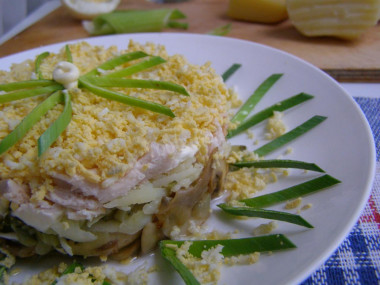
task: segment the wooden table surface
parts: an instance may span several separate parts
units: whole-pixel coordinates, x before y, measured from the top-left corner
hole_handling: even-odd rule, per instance
[[[359,39],[355,41],[347,41],[325,37],[311,38],[305,37],[298,33],[289,20],[273,25],[253,23],[233,20],[227,17],[227,12],[229,0],[190,0],[182,3],[160,4],[150,2],[146,0],[123,0],[118,9],[149,9],[167,7],[178,9],[187,15],[188,29],[184,31],[173,29],[168,29],[164,32],[206,33],[215,28],[230,23],[231,31],[225,36],[229,37],[247,40],[259,43],[283,50],[299,57],[325,70],[340,81],[367,81],[380,82],[380,24],[371,28]],[[90,35],[83,29],[81,21],[71,17],[64,7],[60,7],[10,40],[0,46],[0,58],[18,52],[44,45],[75,39],[85,38]]]

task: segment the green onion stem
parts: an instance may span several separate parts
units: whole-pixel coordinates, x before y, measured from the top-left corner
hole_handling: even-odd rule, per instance
[[[314,193],[321,190],[335,185],[342,182],[333,177],[329,175],[325,175],[308,181],[276,192],[252,198],[239,201],[250,207],[257,208],[261,208],[270,206],[293,199]]]
[[[166,62],[164,59],[158,56],[154,56],[144,61],[139,62],[135,64],[120,70],[115,71],[111,73],[104,75],[104,77],[126,77],[149,68],[163,63]]]
[[[230,67],[222,74],[222,78],[225,83],[241,66],[241,64],[236,63],[234,64]]]
[[[40,66],[43,60],[44,59],[50,55],[50,53],[48,52],[44,52],[37,56],[35,63],[35,73],[38,79],[43,79],[43,78],[42,74],[40,70]]]
[[[203,251],[208,250],[219,245],[223,246],[221,253],[224,257],[228,257],[251,254],[257,252],[269,252],[297,248],[285,235],[279,234],[275,235],[271,235],[245,238],[220,240],[194,240],[186,241],[191,243],[189,249],[189,253],[196,257],[201,258]],[[171,245],[181,246],[185,241],[164,240],[159,243],[160,250],[163,257],[170,262],[175,269],[181,276],[187,285],[191,285],[200,284],[191,272],[176,256],[176,249],[171,247]]]
[[[177,21],[177,20],[187,18],[184,14],[178,10],[174,9],[162,9],[140,10],[120,10],[100,15],[93,19],[91,28],[86,30],[92,35],[96,35],[120,33],[125,33],[158,32],[168,27],[179,28],[186,29],[188,25]]]
[[[161,254],[166,260],[170,262],[170,263],[178,273],[179,273],[186,285],[200,285],[199,281],[195,278],[191,271],[178,259],[176,255],[176,251],[174,249],[167,247],[165,243],[160,242],[160,248]]]
[[[230,23],[223,25],[216,28],[208,32],[207,34],[211,35],[222,36],[227,35],[231,30],[231,23]]]
[[[54,99],[57,102],[64,102],[64,108],[62,112],[59,116],[49,127],[40,137],[38,140],[38,155],[39,157],[56,141],[59,136],[67,127],[71,120],[72,112],[71,101],[70,96],[68,92],[58,92]],[[50,97],[54,95],[53,93]]]
[[[281,78],[283,74],[274,74],[270,76],[266,79],[266,80],[259,85],[259,86],[243,105],[231,120],[232,124],[233,123],[241,124],[262,98],[275,83]]]
[[[297,127],[275,139],[272,141],[253,151],[255,153],[260,156],[264,156],[290,142],[309,131],[324,121],[327,117],[319,116],[315,116],[313,117]]]
[[[181,29],[185,30],[188,29],[189,25],[188,23],[182,22],[172,21],[168,21],[167,26],[169,28]]]
[[[246,161],[242,161],[230,164],[230,170],[234,171],[233,170],[246,167],[263,168],[294,168],[298,169],[309,170],[319,172],[326,172],[317,165],[313,163],[309,163],[301,161],[295,160],[279,160],[275,159],[273,160],[266,160]]]
[[[65,45],[65,51],[66,57],[68,62],[73,63],[72,53],[71,53],[69,45]]]
[[[162,114],[166,115],[170,117],[175,117],[174,113],[167,107],[163,105],[156,103],[129,96],[124,94],[96,86],[92,84],[83,78],[79,80],[81,85],[85,88],[97,95],[104,98],[111,100],[117,101],[128,105],[137,107],[141,108]]]
[[[7,93],[0,95],[0,103],[4,103],[22,99],[36,96],[51,93],[58,90],[62,90],[63,86],[59,84],[54,84],[56,85],[52,85],[44,87],[32,89],[23,90]]]
[[[4,273],[5,273],[7,269],[6,267],[1,265],[0,268],[0,284],[5,284],[3,283],[4,281]]]
[[[133,88],[156,89],[163,90],[167,90],[179,93],[186,96],[190,96],[189,95],[185,88],[182,86],[174,83],[162,81],[147,80],[137,79],[130,79],[109,77],[86,77],[85,81],[91,84],[101,87],[118,87]]]
[[[139,51],[134,51],[136,52],[132,52],[120,55],[121,56],[114,57],[100,65],[86,74],[82,76],[82,77],[98,75],[100,72],[98,71],[105,70],[110,70],[118,66],[130,61],[149,56],[145,52]]]
[[[295,224],[309,228],[313,228],[314,227],[301,217],[301,216],[284,212],[255,208],[247,206],[240,207],[236,207],[230,206],[226,204],[220,204],[216,205],[224,211],[230,214],[239,216],[256,217],[275,220],[282,221]]]
[[[25,136],[28,131],[52,108],[58,103],[60,102],[60,91],[58,91],[48,97],[42,102],[38,105],[18,124],[14,130],[3,139],[0,143],[0,155],[7,151],[10,148]]]
[[[29,88],[36,87],[44,87],[52,85],[57,85],[57,83],[56,82],[52,80],[47,80],[44,79],[40,80],[28,80],[24,81],[7,83],[3,84],[0,84],[0,90],[9,92],[10,91],[14,91],[16,90]]]
[[[242,123],[238,125],[238,127],[234,129],[228,131],[227,138],[230,138],[242,132],[273,116],[273,111],[280,111],[278,112],[284,111],[302,103],[311,99],[315,97],[305,93],[300,93],[275,104],[253,115]]]
[[[268,252],[296,248],[296,246],[285,236],[281,234],[273,234],[275,235],[270,235],[254,237],[233,239],[217,240],[188,240],[192,244],[189,248],[189,253],[196,257],[200,258],[203,251],[209,249],[218,245],[224,246],[221,252],[224,257],[228,257],[241,255],[245,255],[257,252]],[[160,247],[170,244],[174,244],[180,247],[185,241],[164,240],[160,242]]]

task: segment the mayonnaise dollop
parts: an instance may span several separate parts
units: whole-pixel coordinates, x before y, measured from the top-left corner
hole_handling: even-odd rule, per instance
[[[53,71],[53,79],[57,82],[62,84],[66,89],[70,89],[75,88],[78,86],[78,79],[80,75],[79,69],[73,64],[69,62],[65,61],[62,61],[58,63]]]

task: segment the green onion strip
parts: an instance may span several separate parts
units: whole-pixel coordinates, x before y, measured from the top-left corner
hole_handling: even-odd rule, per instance
[[[318,191],[335,185],[342,182],[333,177],[329,175],[324,175],[322,176],[308,181],[276,192],[252,198],[246,199],[240,201],[250,207],[261,208],[270,206],[293,199],[314,193]]]
[[[270,76],[262,83],[259,86],[243,105],[231,120],[232,123],[236,123],[238,124],[242,123],[249,114],[254,108],[257,104],[272,86],[281,78],[283,74],[274,74]]]
[[[170,117],[175,117],[174,113],[167,107],[163,105],[156,103],[129,96],[122,93],[117,92],[96,86],[92,84],[84,78],[79,80],[81,85],[90,91],[99,96],[107,99],[117,101],[128,105],[137,107],[152,111],[158,113],[166,115]]]
[[[191,244],[189,248],[189,253],[196,257],[201,258],[202,253],[204,250],[208,250],[221,244],[222,246],[221,254],[225,257],[244,255],[251,254],[257,252],[269,252],[297,248],[286,236],[280,234],[272,235],[244,238],[220,240],[193,240],[189,241]],[[163,257],[170,262],[175,269],[181,276],[187,285],[191,285],[200,284],[188,268],[177,258],[175,249],[169,246],[172,245],[181,246],[185,241],[162,240],[159,244],[160,250]]]
[[[185,22],[178,22],[177,20],[186,18],[186,15],[179,10],[175,9],[176,10],[173,10],[167,21],[167,27],[172,28],[185,29],[183,30],[188,29],[189,24]]]
[[[139,10],[127,10],[123,11],[119,10],[109,13],[101,14],[93,19],[90,25],[84,25],[85,29],[92,35],[112,34],[119,33],[159,32],[168,27],[175,28],[187,29],[188,24],[177,20],[186,18],[186,15],[176,9],[162,9]]]
[[[29,89],[17,91],[12,92],[3,94],[0,95],[0,103],[4,103],[22,99],[36,96],[51,93],[58,90],[62,90],[63,86],[59,84],[54,84],[54,85],[38,88],[29,90]]]
[[[68,62],[73,63],[72,53],[71,53],[69,45],[65,45],[65,51],[66,57]]]
[[[232,172],[235,169],[247,167],[262,168],[293,168],[298,169],[309,170],[319,172],[326,172],[314,163],[309,163],[301,161],[295,160],[284,160],[275,159],[271,160],[264,160],[246,161],[242,161],[230,164]]]
[[[149,80],[135,79],[115,78],[111,77],[112,78],[104,77],[86,77],[85,81],[91,84],[101,87],[116,87],[137,88],[152,89],[167,90],[179,93],[186,96],[190,96],[189,95],[185,88],[182,86],[174,83],[162,81]]]
[[[280,111],[278,112],[284,111],[300,104],[315,97],[305,93],[301,93],[296,95],[295,95],[277,103],[253,115],[242,123],[238,125],[238,127],[234,129],[228,131],[227,138],[230,138],[244,131],[273,116],[273,111]]]
[[[135,64],[120,70],[115,71],[111,73],[104,75],[104,77],[124,77],[129,76],[136,73],[163,63],[166,62],[164,59],[158,56],[154,56],[144,61],[139,62]]]
[[[41,118],[43,116],[52,108],[61,101],[59,91],[54,93],[38,105],[18,124],[14,130],[3,139],[0,143],[0,155],[4,153],[26,135],[26,134]]]
[[[327,117],[321,116],[315,116],[313,117],[297,127],[275,139],[272,141],[253,151],[255,153],[260,156],[264,156],[290,142],[309,131],[324,121]]]
[[[275,235],[270,235],[254,237],[233,239],[217,240],[188,240],[192,244],[189,248],[189,252],[194,256],[200,258],[203,250],[207,250],[218,245],[222,245],[223,247],[221,253],[224,257],[228,257],[241,255],[245,255],[257,252],[268,252],[296,248],[296,246],[285,236],[281,234],[273,234]],[[160,242],[160,247],[170,244],[174,244],[180,247],[185,241],[164,240]]]
[[[225,83],[241,66],[241,64],[236,63],[234,64],[230,67],[222,74],[222,78]]]
[[[41,80],[28,80],[24,81],[7,83],[3,84],[0,84],[0,90],[5,91],[13,91],[21,89],[36,87],[44,87],[52,85],[57,85],[57,83],[52,80],[47,80],[43,79]]]
[[[40,66],[43,60],[44,59],[50,55],[50,53],[48,52],[44,52],[37,56],[35,63],[35,73],[38,79],[43,79],[43,78],[42,74],[40,70]]]
[[[103,70],[110,70],[118,66],[130,61],[149,56],[145,52],[139,51],[135,51],[137,52],[132,52],[124,54],[121,55],[113,58],[105,62],[81,77],[82,78],[86,77],[87,76],[91,76],[98,75]]]
[[[4,274],[6,271],[7,270],[5,266],[0,265],[0,284],[4,284],[4,275],[6,274]]]
[[[219,36],[223,36],[228,34],[231,30],[231,23],[229,23],[224,25],[223,25],[216,28],[208,32],[207,34],[212,35]]]
[[[185,284],[190,285],[200,285],[200,283],[194,276],[190,270],[177,258],[175,249],[166,246],[166,244],[162,242],[160,242],[160,247],[161,255],[168,261],[180,275],[185,283]]]
[[[64,108],[62,112],[59,116],[49,127],[40,137],[38,140],[38,156],[41,156],[57,139],[60,135],[67,127],[71,120],[72,112],[71,101],[70,96],[68,92],[60,92],[52,94],[49,98],[55,95],[56,102],[64,102]]]
[[[282,221],[295,224],[309,228],[313,228],[314,227],[299,215],[292,214],[285,212],[276,211],[256,208],[247,206],[238,207],[230,206],[226,204],[220,204],[216,205],[224,211],[230,214],[240,216],[252,217],[256,217],[275,220]]]

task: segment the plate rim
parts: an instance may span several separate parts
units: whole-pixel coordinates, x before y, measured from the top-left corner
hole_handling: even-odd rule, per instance
[[[309,62],[290,53],[277,48],[247,40],[227,37],[220,37],[211,35],[191,33],[164,32],[162,33],[144,33],[107,35],[94,37],[88,37],[48,44],[12,54],[0,58],[0,62],[5,60],[14,63],[13,58],[24,57],[23,60],[37,54],[40,50],[47,49],[59,49],[65,44],[76,43],[86,41],[92,44],[97,41],[108,40],[111,38],[125,38],[126,47],[130,38],[138,42],[141,38],[172,37],[189,37],[200,38],[209,40],[238,42],[260,48],[270,50],[268,51],[279,53],[294,60],[298,61],[319,73],[324,79],[333,83],[345,96],[346,100],[350,101],[359,115],[366,128],[365,131],[370,143],[369,156],[371,159],[369,167],[371,171],[368,174],[364,191],[362,197],[355,210],[351,214],[352,217],[346,225],[341,233],[334,238],[335,242],[328,246],[319,254],[320,258],[311,262],[293,278],[286,284],[299,283],[303,281],[319,268],[322,264],[326,262],[348,236],[357,222],[370,196],[376,172],[376,154],[375,143],[372,130],[364,113],[360,108],[358,104],[354,99],[337,81],[322,70]],[[107,43],[105,46],[117,45],[118,44]],[[154,42],[154,40],[145,40],[145,42]],[[102,45],[97,43],[94,45]]]

